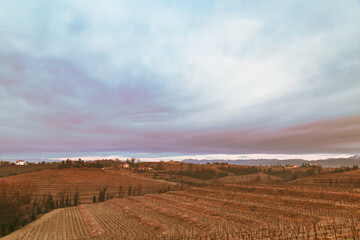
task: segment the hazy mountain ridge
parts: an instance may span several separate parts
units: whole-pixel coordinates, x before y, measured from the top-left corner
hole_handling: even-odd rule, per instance
[[[262,159],[240,160],[227,160],[223,159],[209,160],[202,159],[204,160],[188,159],[182,160],[183,163],[196,163],[203,164],[210,163],[210,164],[218,162],[221,163],[226,163],[236,165],[256,166],[285,165],[295,165],[300,166],[305,163],[318,164],[324,167],[336,167],[347,166],[351,167],[355,165],[360,166],[360,155],[356,155],[348,158],[339,158],[319,160],[314,160],[292,159],[285,160],[271,159]]]
[[[226,163],[236,165],[257,166],[286,165],[295,165],[300,166],[305,163],[318,164],[324,167],[337,167],[346,166],[351,167],[355,165],[360,166],[360,155],[355,155],[348,158],[334,158],[314,160],[294,159],[281,160],[277,159],[255,159],[243,160],[215,159],[211,160],[201,159],[202,160],[194,159],[185,159],[180,162],[187,163],[204,164],[209,163],[211,164],[216,162],[221,163]],[[40,158],[22,158],[26,162],[59,162],[62,160],[57,160],[46,158],[38,159]],[[0,158],[0,161],[5,161],[14,162],[21,159],[21,158],[17,159],[12,159]]]

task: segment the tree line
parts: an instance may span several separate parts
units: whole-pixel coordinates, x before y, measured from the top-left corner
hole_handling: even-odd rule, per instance
[[[34,187],[30,185],[17,185],[0,182],[0,237],[8,234],[15,230],[24,226],[34,220],[40,215],[48,212],[54,209],[66,207],[77,206],[79,202],[79,193],[77,192],[71,194],[64,191],[60,192],[55,196],[48,194],[41,196],[36,196],[34,193]]]
[[[79,158],[78,160],[74,161],[68,159],[65,161],[60,162],[58,166],[59,169],[70,168],[80,168],[84,167],[97,168],[103,168],[104,166],[99,160],[92,162],[85,162]]]

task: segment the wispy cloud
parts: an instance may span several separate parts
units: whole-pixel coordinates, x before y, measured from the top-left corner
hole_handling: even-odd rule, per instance
[[[356,1],[281,1],[273,2],[213,1],[198,3],[191,1],[154,1],[150,4],[142,1],[107,1],[100,5],[87,1],[15,1],[4,0],[0,5],[0,154],[15,155],[22,153],[60,155],[68,152],[91,153],[98,152],[147,152],[151,154],[163,152],[180,154],[213,153],[359,153],[358,125],[352,121],[358,120],[360,110],[360,63],[358,55],[360,49],[360,4]],[[311,132],[303,132],[311,126]]]

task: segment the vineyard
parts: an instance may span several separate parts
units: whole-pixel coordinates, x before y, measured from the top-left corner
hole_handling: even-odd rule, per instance
[[[52,169],[39,172],[26,173],[14,176],[2,178],[1,181],[19,186],[30,185],[34,188],[35,194],[40,197],[44,195],[51,194],[54,198],[61,193],[67,194],[72,197],[76,191],[79,193],[79,203],[91,203],[94,196],[98,195],[100,189],[107,188],[107,198],[121,197],[131,195],[141,195],[149,193],[159,193],[171,190],[176,190],[180,189],[180,184],[148,178],[141,177],[141,175],[132,173],[127,171],[109,171],[97,169]]]
[[[162,194],[150,194],[110,200],[102,203],[89,204],[54,210],[23,228],[3,238],[4,240],[17,239],[21,240],[30,239],[176,239],[360,239],[360,209],[359,204],[360,194],[331,191],[318,191],[289,184],[275,187],[271,184],[264,183],[260,184],[246,183],[247,184],[229,185],[219,184],[201,188],[192,188],[182,191],[172,191]]]
[[[360,192],[360,170],[356,170],[354,171],[342,172],[329,174],[325,174],[317,175],[305,178],[298,179],[297,181],[292,182],[292,185],[298,185],[303,186],[305,185],[313,188],[314,189],[327,189],[331,191],[354,192]]]

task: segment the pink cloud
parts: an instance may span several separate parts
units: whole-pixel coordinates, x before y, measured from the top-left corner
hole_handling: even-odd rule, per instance
[[[21,72],[25,69],[26,65],[24,60],[20,57],[16,55],[0,55],[0,65],[6,65],[10,67],[17,72]]]
[[[1,144],[0,151],[34,151],[53,152],[60,151],[66,154],[71,152],[118,151],[155,153],[160,152],[168,152],[188,154],[213,154],[217,153],[226,154],[253,153],[274,153],[297,154],[326,153],[360,153],[360,116],[352,116],[344,118],[326,120],[272,130],[261,129],[247,130],[236,129],[232,130],[203,130],[199,131],[165,130],[139,130],[123,129],[119,127],[105,126],[98,126],[87,129],[78,129],[70,126],[82,125],[87,117],[79,119],[70,115],[61,114],[47,120],[47,122],[61,128],[69,128],[76,133],[72,135],[66,132],[57,132],[56,136],[50,137],[33,137],[9,138]]]
[[[212,149],[216,152],[239,153],[243,152],[248,153],[257,153],[261,152],[268,153],[307,153],[332,152],[336,153],[347,152],[360,152],[360,116],[352,116],[350,117],[320,121],[283,128],[273,130],[259,129],[249,131],[237,130],[211,133],[207,134],[203,134],[186,141],[191,143],[189,147],[193,146],[197,146],[202,149]]]

